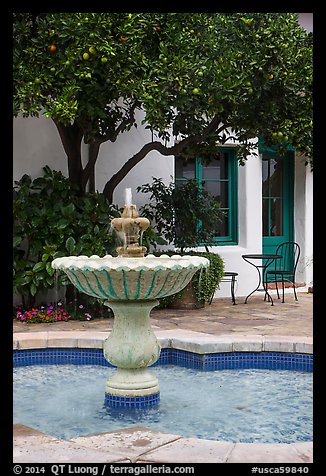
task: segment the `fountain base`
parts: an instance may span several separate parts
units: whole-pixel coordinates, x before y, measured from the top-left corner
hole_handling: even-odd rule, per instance
[[[148,371],[147,367],[158,360],[160,353],[160,346],[150,324],[150,310],[159,303],[155,300],[148,301],[118,301],[105,303],[114,311],[114,322],[112,331],[104,344],[104,357],[117,368],[113,376],[106,382],[105,405],[115,407],[149,407],[157,404],[159,400],[159,390],[158,379]]]
[[[122,368],[116,370],[115,374],[107,381],[105,396],[105,406],[117,408],[119,407],[139,408],[152,407],[158,405],[160,398],[160,394],[158,382],[158,379],[149,372],[146,368],[136,369],[120,369]]]

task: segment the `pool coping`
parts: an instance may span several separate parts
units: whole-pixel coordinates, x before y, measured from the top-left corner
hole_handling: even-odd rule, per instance
[[[236,443],[203,439],[187,438],[182,436],[154,431],[144,427],[132,427],[111,432],[71,439],[66,441],[60,440],[17,423],[14,427],[14,463],[42,462],[73,462],[160,463],[313,463],[313,442],[279,443]],[[162,348],[173,348],[201,354],[225,352],[284,352],[313,354],[313,337],[291,336],[241,335],[215,335],[181,329],[171,330],[154,330]],[[103,348],[103,343],[110,331],[54,331],[18,332],[13,335],[13,350],[49,348],[89,348],[96,349]]]

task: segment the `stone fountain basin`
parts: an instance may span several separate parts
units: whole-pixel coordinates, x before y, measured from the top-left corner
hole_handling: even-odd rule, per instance
[[[94,297],[111,301],[142,300],[154,300],[177,293],[187,285],[198,270],[209,267],[209,261],[206,257],[173,255],[174,256],[162,255],[158,257],[150,254],[141,258],[125,258],[108,255],[101,257],[94,255],[90,257],[84,256],[75,256],[56,258],[52,263],[53,268],[65,272],[74,286],[81,292]]]

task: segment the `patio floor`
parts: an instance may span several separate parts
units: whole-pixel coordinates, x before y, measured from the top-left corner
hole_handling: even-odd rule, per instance
[[[188,438],[179,435],[156,432],[149,429],[140,427],[77,438],[67,441],[60,440],[17,423],[14,427],[14,463],[63,463],[67,462],[82,463],[181,463],[299,463],[304,464],[312,462],[312,442],[299,442],[291,444],[258,444],[236,443]],[[191,310],[173,310],[169,309],[153,310],[151,314],[151,324],[159,339],[173,339],[173,335],[181,341],[206,345],[219,345],[224,342],[260,345],[264,351],[264,343],[269,345],[271,350],[287,349],[289,345],[296,349],[312,348],[313,294],[298,292],[298,301],[294,300],[293,293],[286,294],[284,304],[275,297],[274,306],[264,301],[262,295],[254,295],[244,305],[244,297],[237,297],[237,304],[233,306],[230,298],[219,298],[203,309]],[[85,322],[77,321],[43,324],[29,324],[14,322],[14,348],[32,347],[34,341],[45,342],[50,348],[56,341],[63,347],[66,338],[67,342],[77,341],[86,342],[93,338],[99,342],[112,327],[112,318]]]
[[[201,309],[189,310],[154,309],[151,314],[151,322],[153,329],[169,330],[182,329],[216,335],[227,334],[252,335],[264,335],[301,336],[312,337],[312,317],[313,295],[306,293],[298,293],[298,301],[294,301],[293,294],[286,294],[284,303],[273,296],[274,305],[264,301],[262,295],[252,296],[245,305],[243,297],[237,297],[237,304],[233,305],[230,298],[221,298],[213,300],[212,304]],[[28,324],[20,322],[14,322],[13,327],[14,332],[62,331],[67,330],[85,331],[89,330],[98,331],[107,331],[112,329],[113,320],[108,318],[91,321],[73,321],[52,323]]]

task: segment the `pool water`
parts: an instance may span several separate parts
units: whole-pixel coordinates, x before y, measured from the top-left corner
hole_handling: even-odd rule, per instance
[[[94,365],[33,365],[14,368],[14,423],[20,423],[32,427],[61,439],[70,439],[74,437],[123,429],[135,425],[148,427],[153,430],[191,437],[236,442],[263,443],[289,443],[312,440],[312,394],[313,376],[311,372],[288,370],[246,369],[204,371],[171,365],[157,366],[150,369],[159,379],[161,400],[158,408],[140,409],[107,409],[104,405],[104,396],[106,380],[113,373],[115,369]]]

